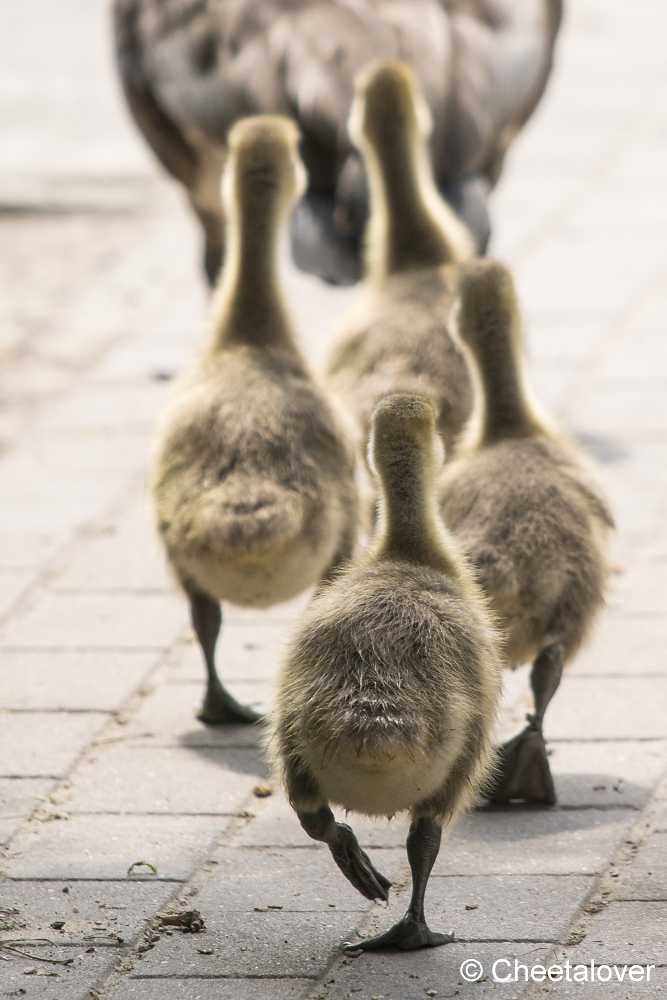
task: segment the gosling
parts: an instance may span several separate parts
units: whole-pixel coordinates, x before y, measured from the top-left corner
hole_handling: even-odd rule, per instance
[[[519,310],[510,272],[498,262],[478,261],[467,265],[461,276],[458,332],[468,350],[480,387],[476,410],[454,459],[444,471],[440,486],[440,506],[443,519],[474,566],[475,572],[506,635],[504,665],[512,669],[532,660],[531,684],[536,712],[527,716],[528,726],[500,749],[500,767],[490,799],[501,804],[514,799],[555,804],[556,797],[543,739],[543,714],[559,685],[563,668],[584,642],[603,603],[607,571],[607,539],[614,520],[580,450],[540,412],[527,385],[523,362],[523,338]]]
[[[348,125],[350,135],[363,154],[369,182],[371,213],[366,235],[367,271],[370,287],[359,311],[347,321],[327,367],[328,385],[354,417],[358,432],[358,451],[361,458],[366,454],[372,410],[381,396],[394,391],[418,392],[432,399],[437,408],[437,428],[448,452],[471,413],[474,396],[465,357],[448,332],[447,320],[455,295],[459,263],[473,255],[473,242],[467,230],[438,193],[430,167],[428,140],[433,123],[412,67],[398,60],[376,61],[356,77],[355,94]],[[370,505],[373,500],[372,481],[367,476],[362,486]]]
[[[376,870],[348,825],[336,822],[329,804],[370,816],[389,816],[409,810],[412,821],[406,843],[413,881],[411,903],[403,919],[386,933],[345,947],[370,950],[393,944],[407,950],[448,943],[454,936],[430,931],[423,912],[426,884],[439,851],[442,827],[452,822],[489,778],[493,757],[490,735],[500,694],[501,668],[497,636],[481,590],[438,517],[435,487],[443,448],[436,432],[436,408],[429,399],[412,394],[392,394],[381,400],[374,413],[371,454],[381,496],[378,538],[371,552],[336,578],[307,608],[294,635],[278,679],[277,705],[272,726],[272,746],[290,801],[307,835],[328,845],[335,863],[365,898],[387,900],[390,882]]]
[[[316,387],[297,348],[278,279],[278,248],[292,207],[303,188],[305,172],[297,154],[298,132],[292,121],[275,115],[240,120],[229,133],[230,154],[223,181],[230,251],[214,298],[210,341],[178,386],[157,434],[152,480],[158,528],[170,565],[189,599],[193,627],[203,651],[209,683],[199,718],[206,723],[254,722],[258,713],[238,703],[221,684],[215,668],[215,648],[222,620],[219,601],[260,609],[291,598],[325,577],[351,555],[356,535],[357,513],[353,453],[321,391]]]

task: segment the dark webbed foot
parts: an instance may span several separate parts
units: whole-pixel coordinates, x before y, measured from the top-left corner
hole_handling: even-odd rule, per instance
[[[498,772],[493,788],[488,795],[489,800],[498,804],[508,803],[512,800],[523,800],[529,802],[541,802],[552,805],[556,802],[555,790],[546,752],[545,741],[540,727],[536,727],[533,721],[534,717],[528,716],[530,723],[522,732],[498,749]]]
[[[375,869],[369,857],[360,847],[354,832],[347,824],[337,823],[330,809],[326,805],[313,813],[298,812],[299,819],[306,833],[314,839],[327,843],[335,862],[352,885],[367,899],[386,901],[391,882]]]
[[[209,725],[221,725],[233,723],[242,723],[251,724],[260,720],[264,717],[248,706],[243,706],[232,697],[219,682],[210,684],[209,685],[202,707],[196,718]]]
[[[455,938],[453,932],[441,933],[431,931],[426,922],[424,910],[424,899],[427,882],[439,851],[442,830],[440,824],[430,817],[421,817],[411,824],[406,844],[413,882],[411,902],[405,916],[388,931],[358,943],[346,942],[343,951],[350,953],[361,949],[365,951],[381,949],[387,947],[397,947],[403,950],[414,950],[426,947],[434,947],[453,942]]]
[[[454,942],[455,938],[453,931],[447,933],[433,932],[424,921],[417,920],[409,909],[404,917],[388,931],[357,943],[345,942],[343,949],[347,954],[360,950],[366,951],[382,949],[388,947],[397,947],[403,950],[414,950],[426,947],[434,947]]]
[[[527,716],[528,725],[522,732],[499,748],[497,776],[492,789],[487,796],[490,801],[498,804],[507,803],[512,800],[521,800],[552,805],[556,803],[556,794],[548,760],[542,728],[544,713],[560,682],[563,667],[558,645],[554,644],[545,648],[536,659],[531,672],[531,683],[535,704],[535,714]]]
[[[207,691],[198,719],[207,724],[220,725],[232,723],[255,723],[263,717],[249,707],[241,705],[226,691],[217,674],[215,663],[215,649],[222,621],[220,602],[185,584],[190,597],[191,617],[193,627],[204,656],[207,673]]]

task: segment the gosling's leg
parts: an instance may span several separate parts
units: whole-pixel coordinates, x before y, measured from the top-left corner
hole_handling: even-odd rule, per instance
[[[422,817],[411,824],[406,844],[409,863],[411,868],[413,885],[410,905],[404,917],[388,931],[358,943],[345,942],[344,949],[347,953],[359,950],[374,950],[386,947],[397,947],[403,950],[413,950],[424,947],[432,947],[449,943],[455,940],[453,932],[444,933],[432,932],[427,925],[424,912],[424,897],[428,880],[439,851],[442,831],[441,825],[429,817]]]
[[[530,679],[535,705],[535,713],[527,715],[528,726],[519,734],[499,749],[499,774],[489,798],[495,803],[506,803],[513,799],[519,799],[531,802],[542,802],[552,805],[556,802],[555,788],[548,761],[543,733],[543,719],[546,709],[559,685],[562,676],[563,666],[558,644],[552,644],[544,649],[535,660]]]
[[[306,833],[313,839],[327,843],[334,860],[345,876],[362,895],[371,900],[387,900],[391,883],[376,870],[366,853],[362,850],[352,829],[346,824],[336,822],[334,815],[327,805],[314,812],[297,812],[298,817]]]
[[[244,723],[254,723],[262,717],[251,708],[240,704],[226,691],[217,674],[215,663],[215,648],[221,625],[222,619],[220,604],[206,595],[196,592],[190,592],[191,621],[205,659],[208,678],[207,690],[201,710],[197,717],[202,721],[209,724]]]

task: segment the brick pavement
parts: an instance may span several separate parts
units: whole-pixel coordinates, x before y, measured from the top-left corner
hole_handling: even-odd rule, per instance
[[[0,423],[6,450],[0,461],[0,667],[1,937],[24,953],[0,949],[0,993],[50,1000],[81,1000],[97,991],[116,1000],[301,1000],[305,997],[410,1000],[427,996],[533,996],[546,990],[612,999],[667,993],[667,722],[667,624],[667,423],[664,326],[667,313],[667,70],[663,51],[667,14],[661,0],[571,0],[554,79],[540,112],[517,143],[494,201],[495,252],[514,265],[527,317],[534,388],[596,457],[619,521],[610,605],[590,646],[571,667],[548,714],[546,730],[560,802],[555,809],[483,809],[466,818],[445,842],[426,897],[432,926],[456,929],[458,943],[429,952],[341,958],[340,940],[389,923],[406,903],[405,823],[354,822],[362,842],[396,883],[389,906],[366,904],[340,876],[325,848],[308,841],[280,794],[259,800],[252,789],[268,777],[256,733],[246,728],[207,729],[195,720],[204,674],[187,626],[186,606],[169,581],[151,534],[143,485],[150,428],[169,391],[167,376],[185,363],[200,335],[205,298],[196,266],[197,234],[178,193],[156,174],[124,118],[104,45],[103,0],[66,0],[70,34],[43,0],[34,0],[21,12],[4,10],[2,119],[12,140],[0,156],[0,202],[10,206],[0,225],[19,256],[0,251],[3,292],[0,384],[7,387]],[[220,649],[221,670],[237,697],[263,705],[270,699],[270,675],[297,603],[261,614],[228,609]],[[652,984],[493,983],[491,962],[506,957],[531,964],[553,961],[656,964]],[[358,296],[292,273],[288,277],[305,345],[315,358],[325,349],[327,330]],[[145,935],[153,915],[170,903],[202,909],[206,933]],[[513,732],[527,707],[525,669],[508,679],[502,733]],[[481,983],[465,984],[458,968],[469,957],[479,959],[487,972]],[[25,66],[16,59],[8,24],[31,54]],[[129,876],[126,868],[139,859],[155,864]]]

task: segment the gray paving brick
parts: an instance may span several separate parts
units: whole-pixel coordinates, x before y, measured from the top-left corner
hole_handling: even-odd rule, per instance
[[[48,776],[59,777],[66,773],[90,741],[107,722],[108,716],[98,712],[81,713],[55,712],[28,712],[8,713],[0,714],[0,773],[4,776]]]
[[[667,934],[667,902],[612,902],[600,915],[589,934],[574,952],[571,962],[589,962],[593,958],[597,964],[606,963],[648,964],[665,965],[664,951]]]
[[[54,782],[50,779],[32,779],[24,778],[4,779],[0,778],[0,845],[6,845],[27,816],[40,804],[40,799],[45,797],[53,790]]]
[[[639,851],[631,867],[619,882],[615,892],[615,898],[622,900],[634,900],[667,901],[667,833],[654,833]]]
[[[120,988],[113,993],[114,1000],[270,1000],[301,1000],[313,986],[313,981],[308,979],[281,979],[263,978],[258,980],[233,978],[229,979],[215,978],[211,979],[171,977],[151,980],[147,979],[133,979],[123,983]]]
[[[550,743],[550,765],[554,777],[560,807],[579,808],[583,806],[602,808],[612,807],[637,808],[642,806],[650,795],[653,785],[667,769],[667,744],[663,741],[647,742],[600,742],[586,743],[570,742]]]
[[[74,962],[69,966],[48,964],[35,959],[9,954],[9,961],[0,960],[0,992],[4,996],[24,996],[17,991],[24,989],[27,1000],[89,1000],[91,988],[99,987],[118,962],[120,950],[114,947],[96,948],[94,953],[88,955],[82,947],[36,947],[32,945],[25,951],[28,955],[63,961],[73,956]],[[42,975],[26,975],[23,970],[27,968],[34,968],[42,972],[57,972],[57,977]]]
[[[95,946],[116,945],[118,936],[128,943],[133,941],[153,915],[167,905],[178,887],[171,883],[77,881],[63,882],[17,881],[6,879],[2,885],[2,907],[14,911],[11,918],[17,928],[11,935],[26,938],[49,937],[61,946],[85,942]],[[49,925],[58,920],[65,920],[64,927],[58,932]]]
[[[523,874],[594,874],[604,870],[610,855],[636,817],[627,811],[515,809],[494,809],[478,811],[464,818],[444,841],[434,870],[441,875]]]
[[[664,602],[662,598],[667,587],[667,560],[656,560],[645,563],[623,580],[613,599],[613,606],[623,612],[631,614],[652,615],[662,615],[664,611]]]
[[[153,748],[146,746],[128,746],[124,742],[108,747],[77,784],[68,807],[74,812],[194,814],[234,814],[251,793],[254,786],[266,777],[266,767],[260,753],[254,750],[224,747],[182,748]]]
[[[39,604],[6,633],[4,641],[6,646],[49,647],[166,648],[185,630],[187,621],[183,603],[176,595],[166,594],[128,594],[48,593]]]
[[[568,669],[567,676],[616,674],[629,675],[646,673],[657,674],[667,674],[667,624],[664,615],[636,615],[608,612],[596,630],[592,643],[583,650]]]
[[[142,494],[123,515],[104,524],[99,535],[91,540],[80,554],[54,584],[56,589],[120,589],[137,590],[144,589],[173,591],[175,587],[165,567],[165,562],[157,541],[151,520],[147,499]]]
[[[574,675],[566,675],[549,708],[544,727],[547,739],[667,739],[667,722],[664,707],[667,703],[667,677],[607,677],[603,679],[578,677]]]
[[[11,863],[8,874],[17,879],[103,879],[124,880],[129,866],[139,860],[148,861],[158,867],[158,876],[151,875],[148,869],[141,869],[133,878],[143,879],[186,880],[230,822],[223,817],[130,816],[74,816],[67,821],[56,821],[46,824],[33,824],[30,843],[22,845],[22,851]]]
[[[167,381],[151,378],[148,374],[144,378],[109,381],[91,380],[79,386],[59,405],[53,409],[49,417],[49,428],[52,433],[70,432],[81,428],[110,431],[140,430],[146,433],[150,433],[156,415],[165,404],[170,392],[170,387]]]
[[[9,709],[82,709],[108,711],[116,709],[144,679],[150,670],[155,666],[157,653],[151,652],[83,652],[72,650],[0,650],[0,671],[3,676],[3,706]]]
[[[513,974],[515,959],[530,966],[545,961],[549,953],[548,946],[500,941],[493,944],[474,942],[462,944],[454,943],[442,947],[415,952],[380,952],[363,954],[353,960],[348,968],[339,975],[330,995],[331,1000],[368,1000],[374,995],[390,1000],[423,1000],[434,989],[436,998],[459,996],[464,1000],[491,994],[501,1000],[515,1000],[522,988],[515,983],[500,984],[493,982],[493,963],[499,961],[497,971],[500,978],[508,974],[508,968]],[[479,982],[467,982],[462,978],[461,969],[464,962],[473,960],[481,964],[483,972]],[[502,960],[509,960],[511,964],[507,966]]]
[[[227,607],[223,611],[223,623],[216,652],[216,661],[221,675],[226,681],[239,681],[262,680],[274,675],[289,633],[290,619],[281,620],[256,618],[250,621],[235,620],[227,617]],[[187,646],[183,656],[174,671],[173,680],[181,682],[200,682],[205,674],[199,647],[194,643]]]
[[[240,845],[252,847],[282,847],[311,848],[314,842],[305,834],[293,810],[280,790],[276,788],[276,794],[256,805],[257,815],[246,827],[239,840]],[[373,820],[356,815],[346,815],[341,811],[335,810],[337,820],[351,824],[361,844],[366,848],[387,848],[404,846],[409,824],[405,817],[399,816],[390,821],[382,819]]]
[[[357,892],[339,870],[326,847],[322,845],[313,850],[276,849],[260,850],[244,848],[238,849],[220,865],[219,872],[197,896],[197,906],[204,913],[218,912],[221,919],[230,912],[253,912],[255,907],[277,906],[286,912],[309,912],[326,916],[329,910],[363,912],[369,908],[369,902]],[[390,879],[403,871],[406,863],[405,851],[396,849],[385,849],[371,852],[371,859],[378,869]]]
[[[261,744],[264,728],[261,724],[257,726],[240,725],[211,726],[203,724],[195,717],[201,705],[205,690],[203,675],[199,681],[162,684],[143,700],[141,707],[126,727],[126,735],[152,733],[146,741],[159,746],[181,746],[196,747],[238,745],[257,747]],[[258,709],[262,710],[262,694],[267,690],[265,685],[232,682],[228,684],[230,692],[244,703],[251,704]]]
[[[29,570],[0,570],[0,618],[4,617],[18,599],[35,579],[35,575],[33,571]]]
[[[242,922],[220,915],[211,915],[206,935],[180,935],[162,939],[132,974],[132,978],[162,976],[282,976],[314,978],[322,974],[333,957],[337,955],[340,943],[350,937],[359,918],[359,913],[336,912],[332,910],[315,920],[313,914],[276,911],[244,915]],[[198,950],[203,947],[214,949],[212,955],[201,955]]]
[[[575,875],[563,876],[444,876],[432,873],[426,895],[426,916],[432,930],[453,931],[459,941],[509,940],[518,941],[559,941],[565,933],[581,902],[594,885],[593,877]],[[404,912],[410,899],[407,889],[381,927],[388,927]]]

